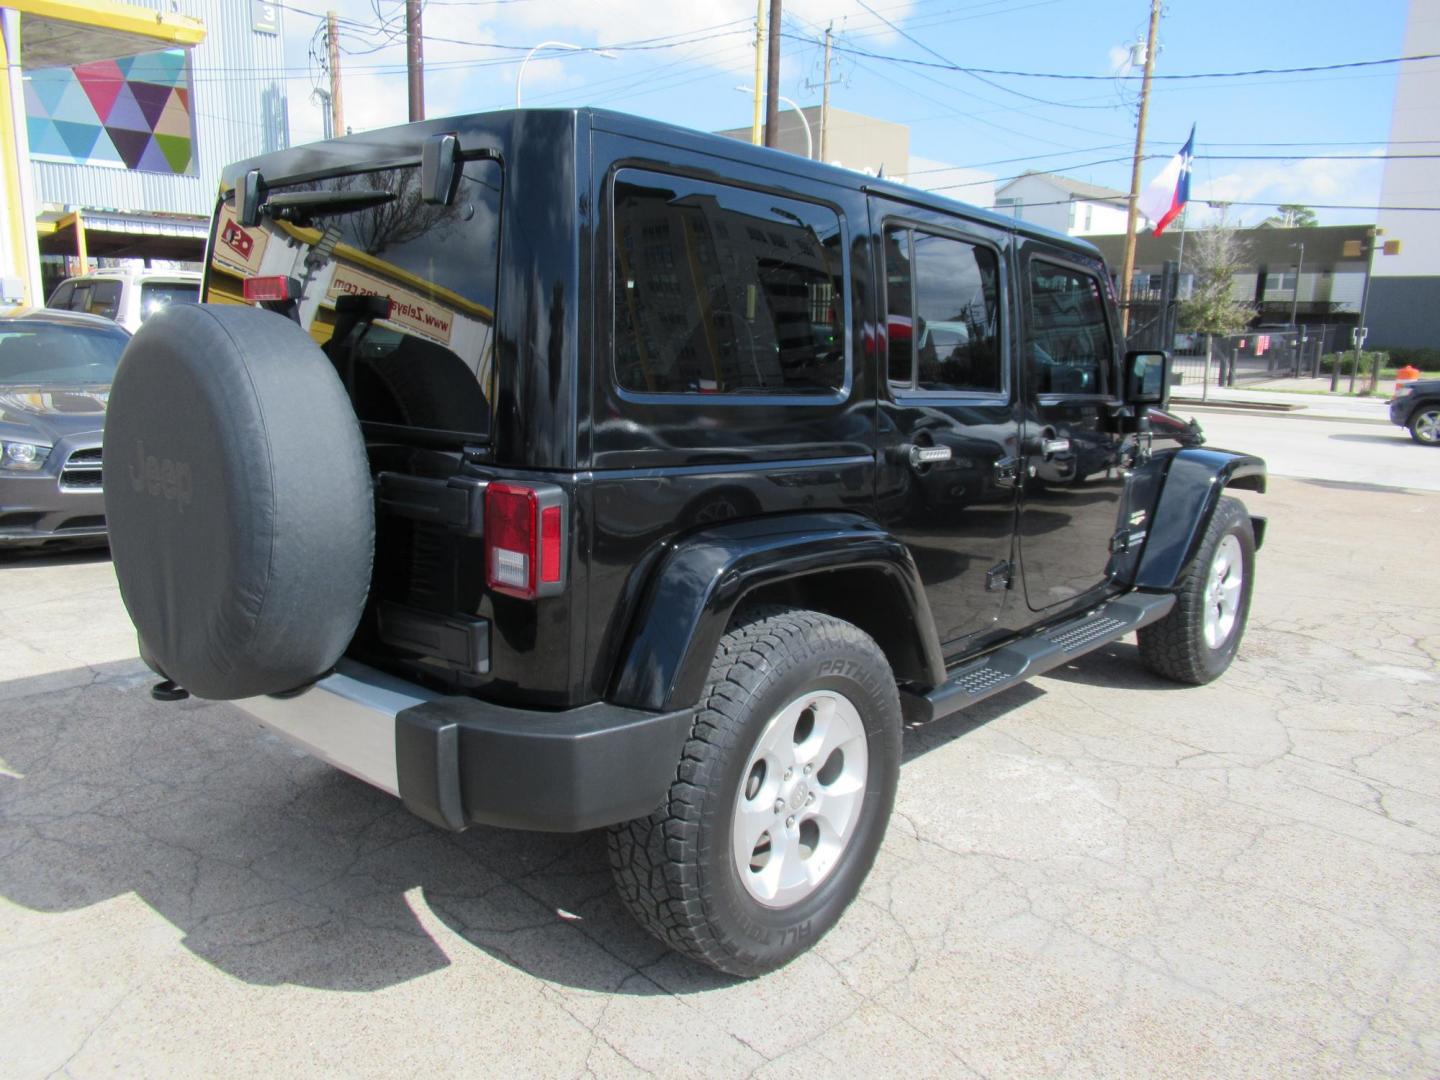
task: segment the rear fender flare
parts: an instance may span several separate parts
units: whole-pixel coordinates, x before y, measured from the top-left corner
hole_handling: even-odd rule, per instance
[[[1255,456],[1208,448],[1185,448],[1173,453],[1148,530],[1146,543],[1135,578],[1135,585],[1142,589],[1168,590],[1176,587],[1192,563],[1225,489],[1230,487],[1265,492],[1268,474],[1263,460]],[[1257,546],[1263,538],[1263,524],[1256,529]]]
[[[837,571],[874,575],[905,606],[905,620],[890,620],[885,632],[914,636],[903,644],[918,657],[914,677],[934,685],[944,680],[944,663],[925,592],[909,549],[899,540],[857,514],[803,514],[727,523],[672,541],[656,563],[635,616],[607,699],[617,705],[660,712],[690,707],[700,699],[716,649],[739,603],[757,590],[813,576],[820,588],[820,576]],[[895,642],[878,641],[888,654]]]

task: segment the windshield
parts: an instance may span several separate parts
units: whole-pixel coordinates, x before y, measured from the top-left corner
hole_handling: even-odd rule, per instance
[[[243,282],[250,277],[288,276],[302,289],[295,314],[337,367],[362,422],[467,434],[488,433],[494,392],[493,325],[497,286],[501,169],[493,159],[465,161],[457,195],[450,205],[428,204],[421,197],[418,166],[357,173],[296,185],[271,187],[267,215],[256,228],[242,228],[228,202],[220,205],[211,246],[205,298],[210,302],[243,303]]]
[[[51,386],[108,385],[112,382],[117,364],[128,341],[128,335],[115,330],[39,323],[28,325],[20,321],[0,321],[0,386],[9,387],[39,385]]]
[[[143,283],[141,287],[141,320],[146,319],[162,308],[172,303],[196,303],[199,298],[199,283],[155,281]]]

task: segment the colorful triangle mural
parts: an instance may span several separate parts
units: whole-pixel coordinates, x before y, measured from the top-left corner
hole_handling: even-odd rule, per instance
[[[38,70],[27,74],[25,93],[27,125],[32,155],[77,164],[122,164],[128,169],[173,174],[193,174],[195,164],[194,125],[190,88],[190,53],[177,49],[65,68]]]

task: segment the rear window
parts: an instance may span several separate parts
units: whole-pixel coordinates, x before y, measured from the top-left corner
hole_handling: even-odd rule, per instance
[[[290,221],[268,214],[257,228],[240,227],[230,204],[221,203],[212,240],[206,293],[208,301],[243,303],[243,282],[250,277],[287,276],[302,286],[299,319],[332,360],[349,390],[359,417],[365,424],[466,434],[487,434],[494,397],[493,326],[497,287],[502,168],[492,159],[465,161],[457,196],[450,206],[427,204],[421,198],[418,166],[350,174],[299,185],[271,187],[270,199],[298,192],[332,193],[338,198],[376,193],[374,203],[361,209],[286,211]],[[364,300],[387,297],[389,310]]]
[[[844,387],[846,373],[840,220],[830,208],[747,189],[630,169],[617,172],[614,188],[614,341],[616,376],[622,389],[638,393],[832,395]]]
[[[145,319],[170,303],[193,303],[199,300],[199,284],[180,282],[146,282],[141,284],[141,320]]]

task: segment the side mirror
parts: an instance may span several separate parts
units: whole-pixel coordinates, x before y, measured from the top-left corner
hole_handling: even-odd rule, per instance
[[[1163,408],[1168,401],[1171,379],[1171,357],[1168,351],[1150,351],[1138,350],[1127,353],[1125,361],[1125,375],[1124,398],[1127,403],[1133,405],[1159,405]]]
[[[268,188],[259,170],[253,169],[247,171],[235,187],[235,207],[238,223],[244,228],[254,228],[260,224],[262,206],[268,193]]]
[[[450,205],[455,197],[460,177],[460,149],[457,135],[452,132],[428,137],[422,146],[421,167],[421,189],[423,201],[429,204]]]

